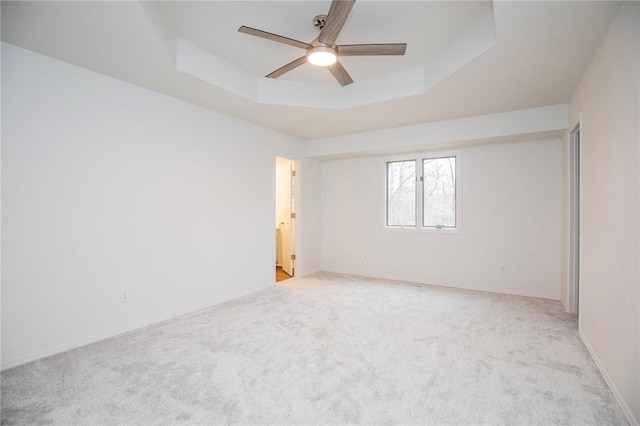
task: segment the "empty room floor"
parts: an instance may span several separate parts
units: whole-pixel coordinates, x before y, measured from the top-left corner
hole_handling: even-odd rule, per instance
[[[233,301],[2,372],[2,424],[277,424],[575,424],[624,425],[628,424],[578,336],[575,317],[566,314],[559,302],[539,299],[428,286],[414,287],[397,282],[318,272],[313,276],[288,280],[279,285]]]

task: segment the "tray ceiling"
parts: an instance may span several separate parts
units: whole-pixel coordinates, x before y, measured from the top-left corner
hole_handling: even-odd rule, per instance
[[[455,118],[566,103],[617,9],[619,2],[576,1],[560,2],[521,1],[477,2],[387,1],[357,1],[338,41],[342,44],[408,42],[407,53],[405,57],[345,58],[343,63],[356,82],[350,92],[342,91],[327,71],[306,65],[278,79],[266,92],[246,95],[246,84],[264,85],[263,76],[302,54],[296,48],[237,33],[239,25],[247,25],[308,42],[316,36],[311,18],[328,10],[331,1],[301,1],[99,2],[14,2],[2,1],[2,40],[21,47],[292,135],[305,140]],[[235,82],[236,88],[184,72],[178,66],[179,40],[183,40],[226,66],[241,70],[250,80]],[[464,37],[488,15],[490,19],[493,41],[472,50],[474,37]],[[409,75],[423,83],[420,89],[410,85]],[[327,101],[316,102],[319,92]],[[421,68],[422,79],[414,76]],[[286,99],[289,93],[298,100]]]

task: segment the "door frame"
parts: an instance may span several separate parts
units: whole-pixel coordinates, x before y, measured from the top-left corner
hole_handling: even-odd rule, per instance
[[[571,130],[569,138],[569,251],[568,274],[569,279],[568,298],[568,313],[579,315],[580,297],[579,285],[580,275],[580,256],[581,200],[581,121],[580,119],[575,127]]]
[[[296,276],[297,264],[299,257],[296,250],[297,246],[298,225],[299,211],[299,162],[298,158],[285,153],[276,152],[273,158],[273,206],[274,218],[275,217],[277,198],[278,197],[276,185],[276,175],[277,159],[279,158],[291,161],[295,175],[291,190],[292,206],[292,213],[295,213],[295,218],[291,219],[290,243],[291,253],[295,255],[295,259],[291,260],[292,276]],[[272,258],[275,258],[275,246],[274,251]]]

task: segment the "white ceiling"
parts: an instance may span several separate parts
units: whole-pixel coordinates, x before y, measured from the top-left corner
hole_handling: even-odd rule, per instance
[[[311,23],[313,16],[328,12],[330,0],[304,1],[95,2],[2,2],[2,40],[52,57],[262,125],[305,140],[314,139],[448,119],[566,103],[618,7],[619,2],[571,1],[567,2],[483,1],[460,2],[404,1],[357,1],[338,40],[339,44],[406,42],[409,46],[405,57],[352,57],[343,59],[344,65],[357,83],[422,66],[443,55],[456,39],[487,13],[493,13],[495,45],[455,70],[446,78],[420,94],[346,109],[337,109],[285,106],[260,103],[180,71],[176,66],[176,37],[181,38],[258,78],[301,56],[305,52],[297,48],[237,33],[238,26],[245,25],[308,42],[317,36]],[[337,86],[328,72],[307,64],[280,78],[286,81]]]
[[[262,76],[304,55],[304,50],[237,33],[239,25],[245,25],[309,43],[319,35],[312,24],[313,16],[328,13],[329,1],[250,2],[244,3],[215,2],[177,2],[169,1],[156,4],[167,24],[176,35],[220,57],[258,77]],[[403,2],[402,9],[392,2],[361,1],[356,3],[338,39],[338,44],[379,43],[408,42],[407,55],[399,57],[348,57],[340,59],[356,81],[408,69],[420,65],[441,46],[464,30],[484,13],[490,10],[491,2],[479,1],[461,3],[449,2]],[[280,78],[306,82],[319,82],[337,85],[330,73],[306,64]]]

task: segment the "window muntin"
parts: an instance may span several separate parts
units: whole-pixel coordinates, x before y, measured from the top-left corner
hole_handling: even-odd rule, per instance
[[[423,187],[422,191],[423,197],[423,217],[422,226],[426,227],[445,228],[456,228],[456,156],[436,158],[429,158],[423,159]]]
[[[416,206],[416,160],[410,160],[408,161],[395,161],[387,163],[387,226],[411,227],[415,227],[417,215]]]

